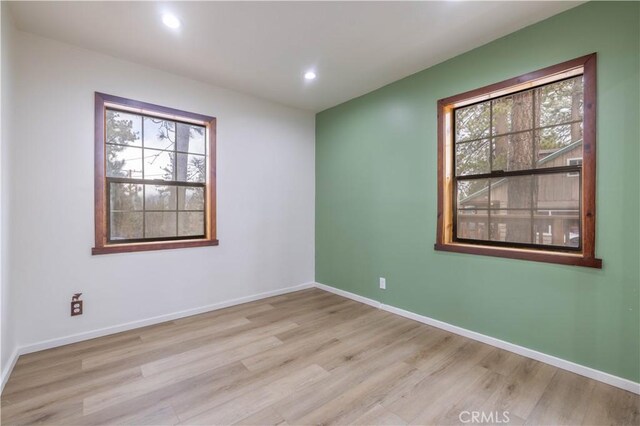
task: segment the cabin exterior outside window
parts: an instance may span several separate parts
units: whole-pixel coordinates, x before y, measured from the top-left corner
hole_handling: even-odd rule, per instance
[[[596,55],[592,54],[519,77],[438,101],[438,221],[436,249],[441,250],[595,267],[601,267],[601,260],[595,258],[595,87]]]

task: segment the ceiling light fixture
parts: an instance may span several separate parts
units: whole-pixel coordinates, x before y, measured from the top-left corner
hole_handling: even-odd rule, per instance
[[[314,80],[316,77],[316,73],[312,71],[309,71],[304,74],[304,78],[307,80]]]
[[[177,17],[171,14],[167,13],[164,13],[162,17],[162,22],[168,27],[172,29],[176,29],[180,27],[181,23]]]

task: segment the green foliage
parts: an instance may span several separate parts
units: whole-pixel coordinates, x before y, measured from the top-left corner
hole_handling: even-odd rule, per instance
[[[109,164],[112,175],[126,177],[122,170],[125,160],[123,159],[119,160],[120,155],[128,146],[132,146],[140,141],[140,132],[134,130],[133,120],[138,117],[131,115],[108,109],[106,113],[106,128],[105,136],[107,144],[112,144],[107,151],[107,160]]]
[[[582,75],[516,94],[457,109],[454,116],[456,149],[455,156],[456,175],[460,176],[487,173],[492,170],[511,170],[521,168],[533,162],[531,155],[536,155],[536,161],[582,138],[583,88]],[[459,184],[460,197],[465,198],[483,187],[483,183],[471,182]]]
[[[199,126],[179,125],[177,131],[175,122],[147,117],[113,110],[107,110],[105,126],[106,131],[108,176],[129,178],[138,176],[146,178],[150,173],[166,181],[206,182],[206,161],[204,156],[176,152],[175,150],[187,152],[194,137],[202,145],[205,129]],[[176,235],[176,212],[160,212],[144,213],[143,208],[143,196],[148,207],[153,205],[152,209],[176,208],[176,199],[182,203],[181,209],[204,210],[204,191],[200,188],[195,188],[171,185],[145,185],[130,183],[110,183],[110,225],[112,238],[140,238],[152,236],[167,236]],[[204,213],[184,213],[179,220],[181,232],[198,235],[202,233]],[[144,167],[142,163],[142,128],[144,124],[144,132],[145,146],[163,150],[145,149]],[[146,176],[142,176],[142,170],[138,170],[138,164],[145,169]]]

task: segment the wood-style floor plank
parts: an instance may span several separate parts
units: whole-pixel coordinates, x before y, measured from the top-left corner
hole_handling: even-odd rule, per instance
[[[563,370],[559,370],[554,374],[553,378],[532,412],[526,419],[526,425],[533,425],[548,424],[551,422],[563,424],[580,424],[585,423],[586,412],[589,405],[596,382],[590,379]]]
[[[640,396],[465,338],[317,289],[309,289],[27,355],[20,357],[2,395],[1,418],[3,425],[49,424],[54,425],[155,425],[228,424],[251,425],[348,424],[364,425],[461,424],[461,412],[479,412],[495,417],[487,423],[497,423],[507,411],[510,425],[543,424],[636,425],[640,423]]]

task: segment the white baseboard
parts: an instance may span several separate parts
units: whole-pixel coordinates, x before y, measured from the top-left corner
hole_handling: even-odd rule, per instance
[[[17,347],[12,355],[10,364],[5,371],[2,371],[2,380],[0,391],[2,390],[12,371],[19,356],[30,353],[65,345],[91,339],[134,329],[186,317],[229,307],[305,289],[315,287],[315,282],[310,282],[294,286],[230,300],[218,303],[158,316],[80,333],[70,335],[66,336]]]
[[[319,283],[315,283],[315,287],[350,299],[372,306],[376,308],[381,308],[381,303],[365,297],[352,293],[329,286],[324,284]]]
[[[17,361],[20,354],[18,348],[15,349],[10,357],[7,368],[2,370],[2,375],[0,385],[0,393],[3,389]]]
[[[323,284],[316,283],[316,287],[359,302],[438,328],[493,346],[551,365],[634,393],[640,395],[640,384],[627,379],[569,361],[531,349],[476,332],[425,316],[381,303],[377,301]]]
[[[7,368],[2,372],[0,392],[4,387],[20,355],[60,346],[133,329],[207,312],[262,299],[314,287],[417,321],[533,359],[635,393],[640,395],[640,384],[620,377],[537,351],[476,332],[425,316],[388,305],[383,304],[375,300],[319,283],[306,283],[304,284],[248,296],[227,301],[141,320],[44,341],[16,348],[11,356]]]

